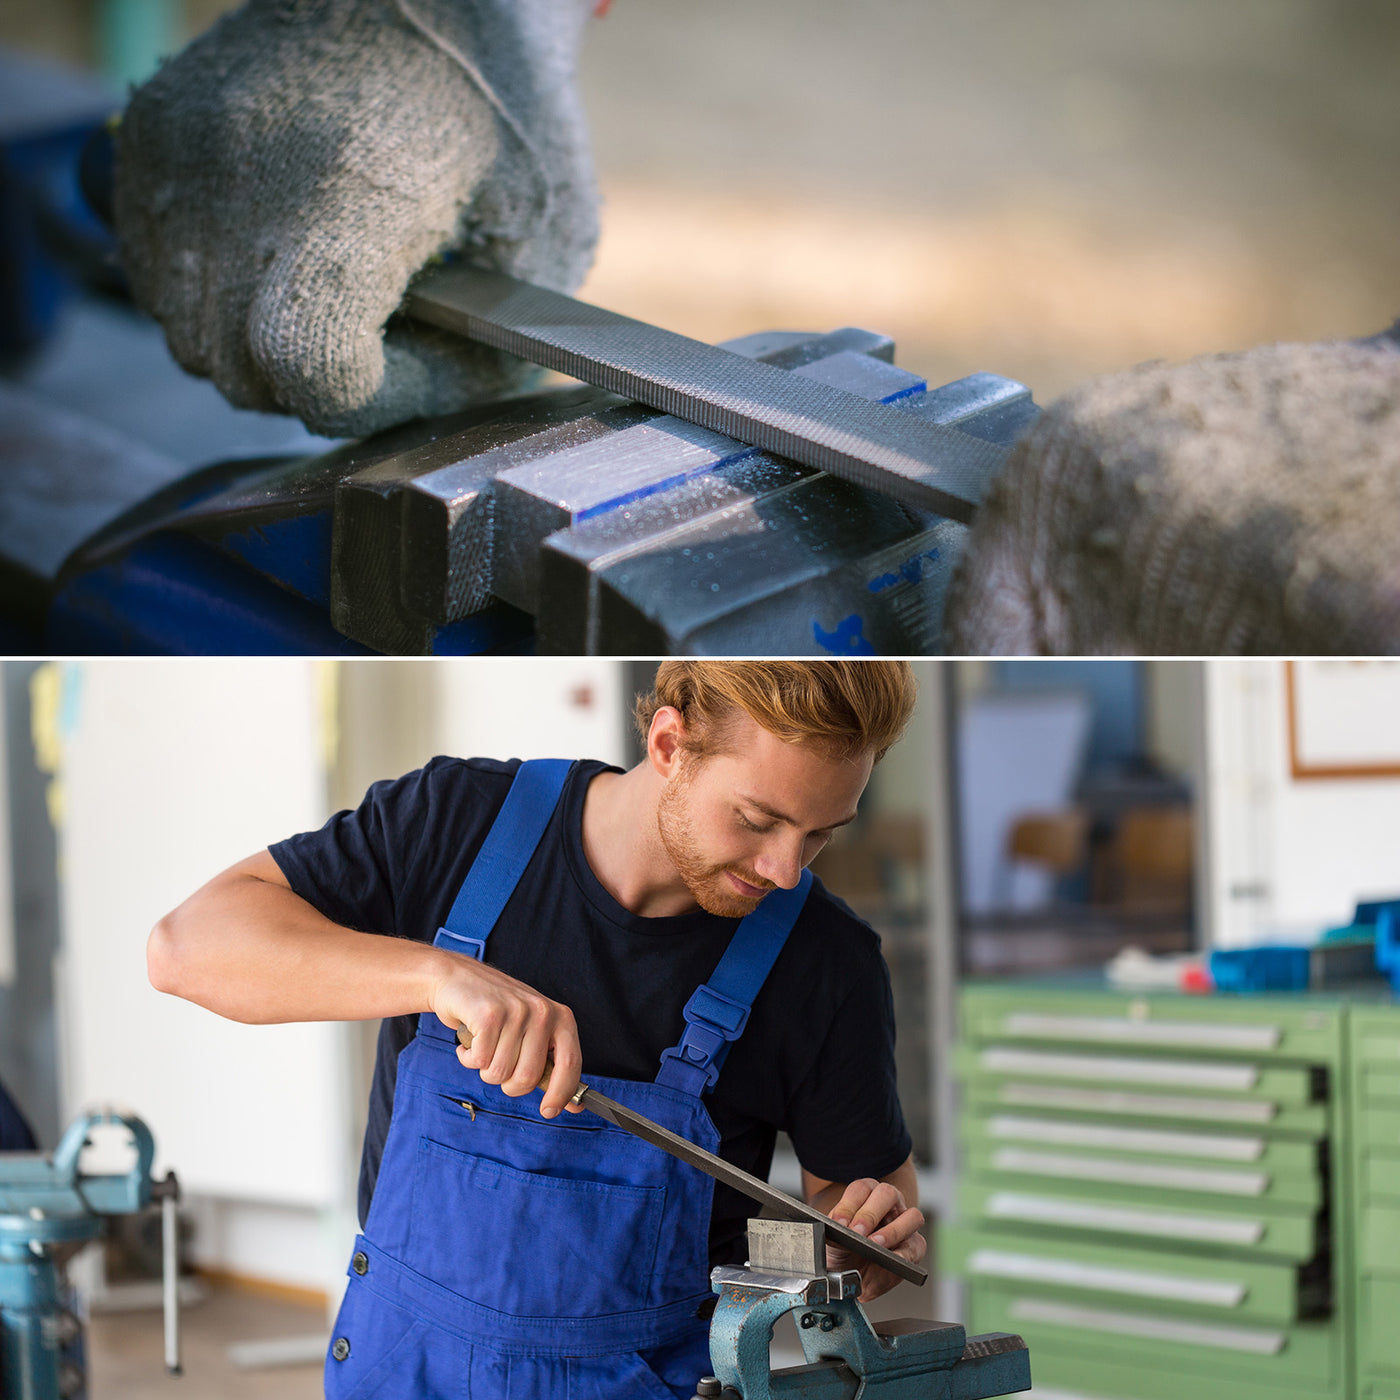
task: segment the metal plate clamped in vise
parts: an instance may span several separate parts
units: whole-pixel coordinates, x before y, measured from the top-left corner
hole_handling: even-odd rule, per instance
[[[858,1300],[860,1277],[854,1270],[831,1274],[793,1266],[825,1261],[823,1227],[805,1222],[755,1221],[750,1224],[748,1267],[713,1269],[712,1285],[719,1296],[710,1331],[711,1376],[700,1378],[696,1400],[857,1400],[980,1400],[1031,1388],[1028,1350],[1019,1335],[998,1333],[968,1338],[962,1325],[909,1319],[872,1324]],[[768,1350],[775,1322],[789,1312],[795,1312],[805,1365],[772,1369]]]

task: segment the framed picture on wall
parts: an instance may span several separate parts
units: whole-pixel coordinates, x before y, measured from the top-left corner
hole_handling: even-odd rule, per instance
[[[1400,776],[1400,658],[1351,659],[1337,658],[1301,658],[1285,661],[1291,774],[1296,779],[1389,777]]]

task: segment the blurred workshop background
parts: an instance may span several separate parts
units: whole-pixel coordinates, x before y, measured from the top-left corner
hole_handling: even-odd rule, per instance
[[[986,1297],[969,1301],[963,1276],[980,1261],[1026,1260],[1028,1248],[991,1250],[980,1218],[987,1179],[1004,1187],[997,1200],[1039,1200],[1015,1170],[987,1163],[986,1131],[1019,1118],[977,1103],[989,1083],[976,1055],[1018,1055],[1032,1105],[1083,1151],[1108,1129],[1146,1161],[1107,1155],[1118,1189],[1141,1210],[1162,1197],[1172,1227],[1247,1211],[1289,1228],[1291,1244],[1257,1243],[1264,1261],[1242,1262],[1229,1234],[1206,1235],[1165,1273],[1243,1269],[1251,1287],[1230,1306],[1298,1308],[1301,1333],[1274,1350],[1288,1356],[1321,1337],[1335,1359],[1335,1385],[1308,1394],[1360,1394],[1347,1388],[1356,1331],[1349,1122],[1340,1056],[1325,1060],[1325,990],[1286,1014],[1307,1030],[1267,1044],[1284,1065],[1238,1085],[1263,1012],[1220,995],[1179,998],[1161,1022],[1178,1040],[1151,1041],[1150,988],[1211,965],[1222,979],[1263,944],[1288,950],[1351,924],[1358,901],[1400,897],[1400,662],[1218,661],[916,662],[922,693],[911,732],[877,771],[856,821],[818,861],[820,876],[880,932],[895,991],[901,1096],[914,1139],[938,1285],[881,1300],[883,1316],[966,1317],[985,1331]],[[8,803],[0,807],[0,1078],[47,1150],[81,1111],[112,1104],[138,1114],[156,1135],[155,1174],[176,1169],[186,1192],[181,1206],[186,1369],[202,1397],[308,1397],[321,1393],[318,1366],[354,1231],[353,1201],[374,1024],[238,1025],[158,992],[146,983],[143,946],[152,923],[213,873],[358,799],[368,785],[438,753],[594,756],[629,764],[638,752],[628,719],[654,664],[599,659],[5,661],[1,666]],[[155,1300],[160,1269],[156,1217],[118,1220],[106,1249],[89,1250],[69,1270],[93,1313],[88,1336],[93,1400],[167,1394]],[[1074,1064],[1050,1023],[1088,1037],[1099,1064],[1142,1070],[1143,1058],[1114,1047],[1138,1034],[1172,1112],[1188,1122],[1163,1124],[1141,1106],[1128,1134],[1091,1110],[1058,1121],[1051,1093],[1121,1096],[1132,1084],[1074,1089]],[[1373,966],[1372,943],[1328,945],[1360,979],[1378,1050],[1400,1062],[1400,1021]],[[1062,1228],[1053,1298],[1112,1268],[1112,1234],[1088,1241]],[[1163,1327],[1181,1301],[1151,1282],[1164,1272],[1141,1221],[1127,1231],[1137,1264],[1113,1278],[1148,1280],[1148,1322]],[[1273,1181],[1287,1199],[1241,1200],[1221,1164],[1171,1158],[1224,1142],[1248,1180]],[[998,995],[1015,1007],[1026,1046],[978,1047],[990,1020],[968,997]],[[1249,1176],[1275,1112],[1290,1170]],[[1089,1000],[1058,1020],[1035,1011],[1055,983],[1084,988]],[[1367,1166],[1394,1214],[1395,1149],[1378,1148]],[[1146,1190],[1152,1172],[1197,1171],[1196,1194]],[[1394,1119],[1400,1074],[1375,1074],[1368,1090]],[[1066,1086],[1035,1085],[1037,1036]],[[1025,1321],[1037,1366],[1047,1364],[1055,1340]],[[791,1153],[780,1153],[774,1180],[797,1188]],[[1188,1324],[1215,1295],[1186,1293]],[[1243,1115],[1189,1129],[1191,1112]],[[1155,1398],[1126,1384],[1083,1393]],[[1102,984],[1105,967],[1127,991],[1113,1000]],[[1042,1195],[1056,1184],[1041,1141]],[[1058,1237],[1044,1221],[1026,1232],[1032,1242]],[[1167,1054],[1187,1055],[1173,1090]],[[1374,1266],[1393,1290],[1393,1254]],[[1223,1045],[1229,1064],[1200,1063]]]
[[[605,199],[601,254],[584,296],[710,341],[770,328],[823,329],[854,323],[895,336],[900,363],[940,383],[985,368],[1026,381],[1043,404],[1092,372],[1276,340],[1360,336],[1382,330],[1400,311],[1400,11],[1390,0],[1060,0],[1051,5],[1015,0],[710,0],[618,0],[587,40],[583,79]],[[184,459],[305,447],[296,425],[223,409],[208,386],[183,385],[148,326],[144,338],[109,311],[68,305],[20,370],[33,386]],[[36,64],[81,68],[116,94],[217,16],[220,0],[7,0],[1,20],[0,142],[9,144],[92,103]]]

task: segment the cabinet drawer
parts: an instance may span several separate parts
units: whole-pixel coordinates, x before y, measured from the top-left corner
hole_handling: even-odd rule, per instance
[[[1243,1319],[1271,1323],[1290,1323],[1298,1318],[1301,1304],[1297,1270],[1290,1265],[1173,1253],[1167,1251],[1048,1239],[1030,1234],[949,1227],[939,1234],[939,1267],[943,1272],[962,1276],[971,1283],[988,1282],[1038,1296],[1081,1297],[1100,1306],[1139,1302],[1166,1313]]]
[[[1353,1012],[1351,1018],[1351,1039],[1353,1063],[1359,1066],[1400,1072],[1400,1010],[1380,1014],[1373,1012]]]
[[[962,1001],[964,1034],[967,1039],[1112,1046],[1300,1060],[1331,1060],[1340,1048],[1341,1013],[1336,1007],[1290,1005],[1252,1001],[1211,1002],[1174,996],[1054,995],[969,988]]]
[[[1269,1256],[1303,1263],[1316,1253],[1316,1217],[1311,1211],[1257,1202],[1226,1207],[1204,1202],[1182,1205],[1136,1192],[1114,1194],[1106,1190],[1077,1192],[1060,1185],[1053,1189],[1011,1189],[969,1177],[958,1192],[963,1218],[994,1228],[1026,1227],[1070,1232],[1087,1239],[1147,1240],[1213,1247],[1245,1255]]]
[[[1362,1199],[1391,1199],[1400,1200],[1400,1152],[1373,1148],[1360,1150]]]
[[[973,1147],[967,1152],[967,1170],[982,1179],[1008,1178],[1011,1185],[1071,1182],[1107,1185],[1127,1190],[1179,1194],[1185,1197],[1222,1197],[1232,1199],[1282,1201],[1316,1210],[1321,1206],[1322,1188],[1316,1174],[1279,1175],[1257,1168],[1198,1161],[1102,1154],[1069,1148],[1017,1143]]]
[[[1400,1103],[1390,1106],[1380,1106],[1373,1102],[1366,1102],[1359,1107],[1356,1114],[1357,1138],[1363,1147],[1400,1148]]]
[[[1120,1125],[1079,1118],[1040,1116],[1027,1113],[994,1113],[986,1115],[965,1115],[961,1124],[963,1140],[972,1149],[991,1144],[1016,1144],[1088,1150],[1109,1157],[1167,1162],[1178,1161],[1214,1167],[1248,1167],[1275,1175],[1286,1175],[1316,1179],[1319,1171],[1318,1150],[1312,1143],[1276,1139],[1261,1132],[1210,1131]]]
[[[1400,1063],[1391,1062],[1385,1066],[1358,1064],[1356,1078],[1360,1096],[1363,1101],[1394,1105],[1400,1104]]]
[[[1400,1205],[1388,1206],[1364,1202],[1357,1209],[1358,1262],[1362,1273],[1388,1273],[1400,1280]],[[1400,1326],[1400,1315],[1395,1322]]]
[[[1262,1065],[1249,1061],[1228,1061],[1165,1056],[1128,1056],[994,1044],[959,1050],[955,1063],[959,1072],[968,1079],[1044,1081],[1064,1085],[1161,1092],[1185,1092],[1194,1095],[1233,1095],[1280,1104],[1307,1104],[1313,1100],[1312,1076],[1306,1068]]]
[[[1222,1378],[1233,1376],[1298,1387],[1301,1380],[1327,1385],[1337,1370],[1337,1350],[1332,1329],[1306,1324],[1271,1327],[1213,1318],[1182,1318],[1127,1304],[1102,1306],[977,1284],[972,1285],[969,1331],[1007,1331],[1021,1334],[1028,1343],[1035,1368],[1041,1351],[1164,1372],[1176,1380],[1176,1397],[1185,1394],[1182,1375],[1195,1375],[1225,1393]]]
[[[1358,1287],[1359,1346],[1358,1366],[1363,1372],[1372,1369],[1400,1373],[1400,1327],[1396,1324],[1400,1316],[1400,1277],[1390,1278],[1361,1278]]]
[[[1025,1400],[1183,1400],[1184,1396],[1208,1400],[1312,1400],[1342,1399],[1342,1386],[1336,1369],[1330,1383],[1278,1374],[1276,1368],[1265,1368],[1263,1374],[1241,1373],[1231,1365],[1226,1375],[1214,1374],[1228,1369],[1201,1364],[1179,1372],[1174,1365],[1136,1365],[1134,1357],[1106,1356],[1096,1347],[1070,1350],[1036,1345],[1032,1354],[1034,1387]],[[1400,1400],[1400,1395],[1377,1394],[1376,1400]]]
[[[1083,1116],[1141,1124],[1254,1128],[1318,1139],[1327,1133],[1329,1108],[1324,1104],[1289,1105],[1260,1099],[1206,1095],[1162,1093],[1056,1084],[1011,1078],[1004,1080],[969,1079],[962,1087],[967,1107],[983,1115],[1002,1108],[1033,1110],[1040,1114]]]

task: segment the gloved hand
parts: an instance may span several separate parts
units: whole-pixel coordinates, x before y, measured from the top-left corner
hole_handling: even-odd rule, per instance
[[[117,132],[115,212],[122,257],[138,301],[163,324],[173,355],[188,371],[209,376],[237,406],[294,413],[316,432],[361,435],[418,416],[449,412],[520,382],[528,373],[522,361],[392,317],[409,281],[434,255],[449,249],[556,290],[574,291],[590,264],[597,234],[596,191],[573,70],[592,0],[249,0],[166,64],[133,97]]]
[[[1156,363],[1092,380],[1049,406],[1016,448],[979,512],[951,586],[947,610],[949,651],[964,653],[1355,653],[1400,651],[1400,344],[1379,336],[1374,341],[1276,345],[1169,366]]]

